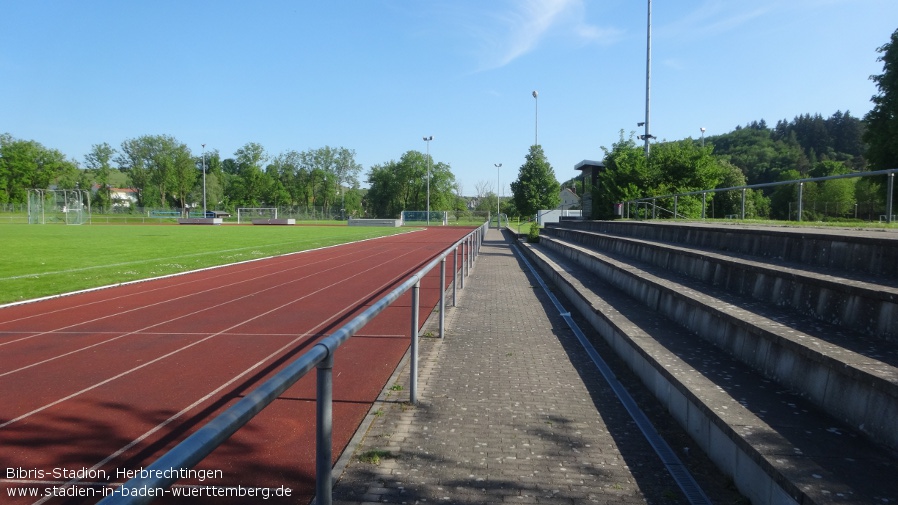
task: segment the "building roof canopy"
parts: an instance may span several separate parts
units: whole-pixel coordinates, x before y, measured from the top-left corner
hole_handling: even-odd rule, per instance
[[[583,171],[588,170],[592,170],[596,172],[601,172],[605,170],[605,166],[602,161],[584,160],[574,166],[574,170],[579,170]]]

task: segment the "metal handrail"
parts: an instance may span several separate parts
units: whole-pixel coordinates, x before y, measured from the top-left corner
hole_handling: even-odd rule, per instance
[[[140,493],[139,490],[169,488],[178,478],[177,470],[190,469],[201,461],[285,391],[314,368],[318,368],[316,396],[316,491],[317,505],[330,505],[332,501],[332,438],[332,369],[335,351],[353,335],[410,289],[413,293],[410,394],[412,403],[416,403],[417,367],[418,295],[421,279],[437,266],[441,264],[441,281],[440,308],[444,307],[445,287],[445,262],[448,255],[462,248],[462,269],[456,269],[455,278],[461,273],[462,283],[480,248],[489,223],[485,223],[445,250],[441,254],[363,312],[322,340],[260,386],[153,462],[138,476],[127,481],[113,493],[98,503],[105,505],[150,503],[155,497],[149,493]],[[443,310],[440,310],[440,337],[443,336]]]

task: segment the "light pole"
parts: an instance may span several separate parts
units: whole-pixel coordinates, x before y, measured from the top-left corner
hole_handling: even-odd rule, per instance
[[[202,155],[203,182],[203,218],[207,218],[206,190],[206,180],[205,157],[205,144],[201,144],[203,150]]]
[[[649,156],[650,148],[650,140],[652,137],[650,134],[650,92],[651,70],[651,0],[648,0],[647,30],[646,85],[646,89],[645,126],[644,140],[645,142],[645,152],[647,158]]]
[[[499,171],[503,163],[493,164],[497,169],[497,229],[500,229],[501,218],[500,217],[500,209],[499,190],[500,186]]]
[[[531,93],[535,100],[535,138],[534,145],[538,145],[538,92],[535,90]]]
[[[422,137],[426,143],[427,149],[427,162],[428,166],[427,171],[427,210],[426,208],[427,216],[426,221],[428,227],[430,224],[429,220],[430,218],[430,166],[429,143],[433,140],[433,136]]]

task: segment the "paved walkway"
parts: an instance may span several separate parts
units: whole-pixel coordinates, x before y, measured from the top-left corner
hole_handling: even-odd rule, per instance
[[[446,310],[446,339],[422,337],[417,406],[408,405],[407,363],[391,381],[372,415],[372,424],[352,456],[344,456],[342,464],[348,464],[334,491],[334,504],[381,503],[446,503],[473,504],[534,503],[568,504],[581,503],[685,503],[678,489],[600,375],[594,371],[582,348],[501,233],[490,229],[478,259],[458,297],[458,307]]]

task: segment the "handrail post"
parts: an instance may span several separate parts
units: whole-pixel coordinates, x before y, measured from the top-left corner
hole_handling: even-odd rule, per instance
[[[886,193],[889,193],[886,196],[886,223],[892,224],[892,200],[895,195],[895,172],[891,172],[888,177],[889,181],[889,185],[886,189]]]
[[[482,232],[481,228],[478,228],[472,238],[472,242],[474,246],[474,252],[472,260],[472,265],[478,258],[479,251]]]
[[[480,250],[485,237],[485,232],[483,228],[482,227],[478,229],[478,231],[476,240],[477,246],[477,254],[479,257]]]
[[[412,311],[411,334],[410,378],[410,401],[413,405],[417,403],[417,386],[418,364],[418,342],[419,318],[420,280],[418,280],[412,289]]]
[[[471,268],[473,268],[476,251],[476,233],[470,236],[469,243],[470,252],[469,253],[469,272]]]
[[[439,311],[440,316],[439,323],[439,338],[444,338],[445,320],[445,301],[446,279],[446,258],[445,256],[441,259],[440,270],[440,288]]]
[[[327,357],[317,365],[316,432],[316,505],[332,505],[332,422],[333,376],[332,372],[334,360],[332,350]]]
[[[471,241],[469,236],[465,243],[466,254],[465,261],[465,276],[467,276],[471,266],[472,262],[472,246]]]
[[[465,256],[466,252],[466,242],[463,240],[460,245],[461,249],[461,263],[458,274],[460,275],[460,286],[463,290],[465,286],[464,282],[465,278],[466,260]]]
[[[458,244],[454,249],[453,274],[453,307],[457,307],[457,291],[459,275],[458,274]]]

